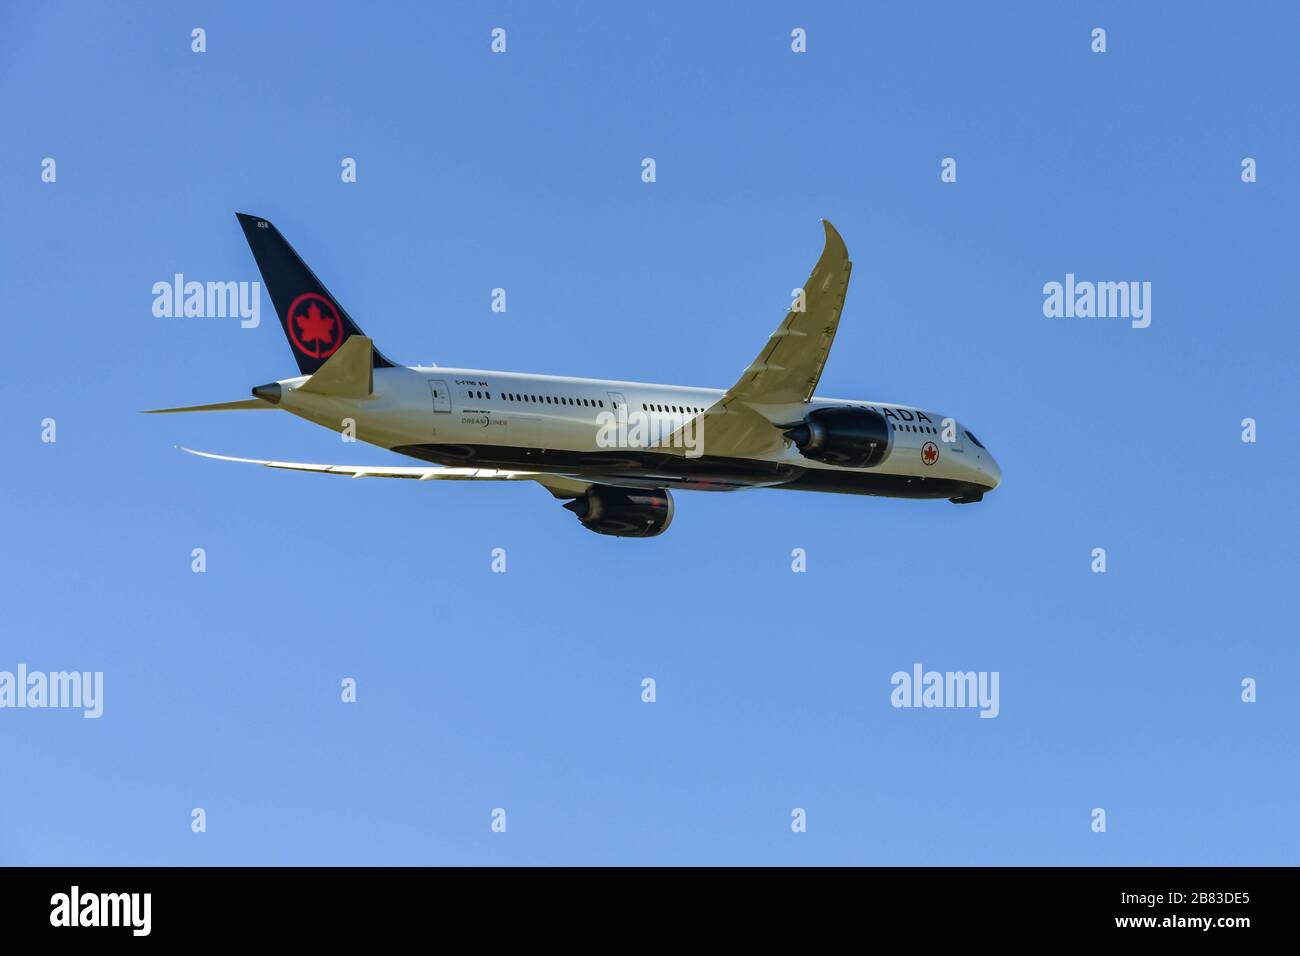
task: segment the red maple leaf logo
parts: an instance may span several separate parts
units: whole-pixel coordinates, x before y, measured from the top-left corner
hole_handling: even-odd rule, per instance
[[[314,341],[329,344],[333,337],[335,320],[333,316],[328,317],[322,314],[318,305],[313,301],[309,306],[305,315],[300,313],[295,318],[299,328],[302,342]]]
[[[938,455],[937,448],[931,443],[927,443],[923,449],[923,460],[927,463],[932,463],[937,459]]]

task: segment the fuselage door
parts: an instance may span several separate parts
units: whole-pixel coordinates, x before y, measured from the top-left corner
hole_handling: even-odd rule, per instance
[[[430,380],[429,385],[431,392],[434,411],[440,413],[449,413],[451,409],[450,393],[446,382],[439,380]]]
[[[607,393],[611,402],[614,411],[617,415],[620,410],[626,410],[626,401],[624,395],[619,392],[612,391]]]
[[[954,421],[953,423],[954,431],[954,440],[943,445],[955,452],[964,453],[963,434],[961,426]],[[943,430],[941,427],[941,434]]]

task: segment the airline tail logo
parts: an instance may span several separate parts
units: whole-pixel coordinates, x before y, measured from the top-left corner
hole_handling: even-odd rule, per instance
[[[333,354],[340,346],[344,338],[343,325],[336,309],[328,299],[316,293],[305,293],[295,298],[288,311],[288,331],[293,345],[303,355],[316,359],[323,359]]]

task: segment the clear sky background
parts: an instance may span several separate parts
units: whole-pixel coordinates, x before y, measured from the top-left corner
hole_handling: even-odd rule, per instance
[[[0,274],[7,314],[0,670],[103,670],[106,711],[98,721],[71,711],[0,710],[0,864],[1280,864],[1297,862],[1297,345],[1299,12],[1294,4],[752,4],[424,4],[86,3],[53,3],[0,8]],[[592,535],[538,486],[355,481],[194,460],[172,445],[286,460],[390,464],[397,458],[279,413],[144,417],[139,408],[245,398],[250,386],[297,373],[265,293],[262,324],[152,316],[153,282],[259,280],[234,212],[272,219],[380,348],[396,361],[728,387],[758,352],[821,251],[820,216],[836,223],[856,264],[845,312],[819,392],[954,412],[999,458],[1005,483],[978,506],[769,491],[680,495],[670,532],[645,542]],[[1000,671],[1002,714],[891,708],[889,676],[918,662],[928,669]],[[1042,285],[1065,277],[1152,282],[1152,324],[1044,318]],[[358,680],[358,703],[340,703],[342,678]],[[341,158],[357,159],[358,183],[340,182]],[[958,159],[958,182],[940,183],[942,158]],[[488,52],[495,26],[507,29],[508,53]],[[1089,51],[1094,26],[1108,30],[1108,53]],[[508,289],[508,313],[489,311],[495,286]],[[807,29],[808,53],[790,52],[792,28]],[[42,418],[57,419],[57,444],[40,442]],[[1258,703],[1240,701],[1242,678],[1258,680]],[[1107,549],[1108,573],[1090,573],[1094,547]],[[190,52],[193,27],[206,28],[208,53]],[[791,549],[807,550],[808,573],[791,573]],[[42,158],[57,159],[57,183],[40,182]],[[1108,833],[1090,831],[1092,808],[1106,808]],[[191,573],[192,548],[206,548],[208,572]],[[192,808],[207,810],[208,832],[191,833]],[[1246,416],[1258,419],[1258,443],[1240,441]],[[794,807],[807,810],[808,833],[790,832]],[[1258,160],[1258,183],[1239,178],[1245,156]],[[507,809],[507,833],[490,832],[494,807]],[[658,182],[641,182],[642,158],[657,160]],[[657,680],[658,702],[641,702],[642,678]],[[508,573],[490,573],[496,547],[507,549]]]

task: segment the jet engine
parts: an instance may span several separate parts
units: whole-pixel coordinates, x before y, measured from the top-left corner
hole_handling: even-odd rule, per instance
[[[879,464],[888,454],[890,438],[890,427],[884,416],[870,408],[850,406],[815,409],[808,414],[804,421],[784,431],[784,435],[794,443],[804,457],[834,465],[859,468]]]
[[[599,534],[626,537],[652,537],[663,533],[671,523],[675,511],[672,495],[665,489],[643,490],[594,485],[586,493],[562,505],[576,515],[583,526]]]

